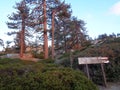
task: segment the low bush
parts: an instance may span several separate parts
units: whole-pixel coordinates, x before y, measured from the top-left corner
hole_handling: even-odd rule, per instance
[[[1,63],[3,61],[4,63],[5,64],[0,63],[0,90],[98,90],[95,84],[94,84],[89,80],[79,71],[74,70],[69,68],[65,68],[58,66],[51,62],[48,62],[46,63],[42,61],[35,63],[28,62],[17,60],[19,61],[15,60],[10,59],[10,60],[6,60],[6,62],[3,60],[0,60]],[[9,64],[7,64],[7,61],[8,61]],[[14,61],[16,62],[13,62]],[[13,63],[10,63],[11,62]]]

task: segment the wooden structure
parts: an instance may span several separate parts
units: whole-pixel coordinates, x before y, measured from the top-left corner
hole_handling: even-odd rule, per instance
[[[82,58],[78,58],[78,62],[81,66],[81,64],[85,64],[86,66],[86,70],[88,78],[90,79],[89,70],[88,64],[101,64],[102,73],[104,81],[105,88],[106,86],[107,88],[107,84],[106,77],[103,64],[105,63],[109,63],[108,57],[80,57]]]

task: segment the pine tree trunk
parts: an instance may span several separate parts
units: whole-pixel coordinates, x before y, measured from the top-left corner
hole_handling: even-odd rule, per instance
[[[22,28],[20,34],[20,57],[22,58],[25,51],[25,13],[22,13]],[[22,3],[24,7],[25,4],[26,6],[25,1]]]
[[[23,55],[23,54],[25,50],[25,21],[23,17],[22,22],[22,29],[20,35],[20,56],[22,59]]]
[[[43,0],[43,8],[44,20],[44,58],[47,59],[48,59],[48,43],[47,30],[47,22],[46,9],[46,0]]]

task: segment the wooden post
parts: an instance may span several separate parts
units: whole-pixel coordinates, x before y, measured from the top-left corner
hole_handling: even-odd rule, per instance
[[[70,65],[72,69],[73,67],[73,52],[74,52],[71,48],[70,53]]]
[[[104,86],[107,87],[106,74],[105,76],[104,66],[105,65],[101,64],[102,73],[104,82]]]
[[[84,64],[86,65],[86,71],[88,79],[90,79],[89,68],[88,69],[88,64]]]

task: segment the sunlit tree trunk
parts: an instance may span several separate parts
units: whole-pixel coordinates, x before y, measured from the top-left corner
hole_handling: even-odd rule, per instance
[[[43,0],[43,8],[44,20],[44,58],[47,59],[48,59],[48,42],[47,29],[47,22],[46,9],[46,0]]]
[[[22,28],[20,35],[20,57],[22,58],[25,51],[25,20],[26,16],[25,13],[22,13],[22,26],[21,30]],[[25,4],[25,0],[23,0],[22,5],[23,3],[23,6],[27,5]]]
[[[25,21],[23,16],[22,18],[22,28],[20,38],[20,56],[22,59],[23,55],[23,54],[25,50]]]

